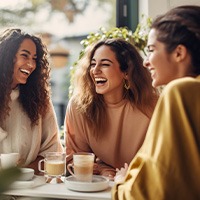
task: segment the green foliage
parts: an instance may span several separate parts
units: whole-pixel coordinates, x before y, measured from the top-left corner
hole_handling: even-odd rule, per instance
[[[80,53],[79,59],[84,55],[85,51],[86,48],[90,45],[98,41],[103,39],[116,38],[121,38],[129,42],[134,45],[135,45],[136,48],[141,51],[145,54],[145,49],[147,41],[147,39],[152,20],[153,19],[149,18],[144,19],[144,14],[142,17],[142,22],[137,25],[135,32],[134,32],[126,27],[114,27],[108,30],[107,30],[103,27],[102,27],[96,32],[95,33],[93,32],[88,35],[87,38],[81,41],[81,45],[83,46],[83,50]]]

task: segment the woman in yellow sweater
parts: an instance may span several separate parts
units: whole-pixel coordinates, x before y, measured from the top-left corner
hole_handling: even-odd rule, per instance
[[[148,37],[148,48],[149,54],[143,65],[150,70],[153,81],[152,83],[154,87],[167,84],[158,101],[149,126],[145,140],[141,148],[136,155],[130,165],[124,181],[117,183],[113,189],[112,198],[116,200],[189,200],[195,200],[200,199],[200,55],[200,6],[182,6],[173,9],[161,16],[155,19]]]

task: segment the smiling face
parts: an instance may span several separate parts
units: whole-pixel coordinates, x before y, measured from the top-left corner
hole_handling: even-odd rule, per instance
[[[176,60],[174,59],[173,52],[171,53],[167,53],[164,43],[159,42],[157,39],[157,33],[155,29],[151,29],[151,30],[148,37],[148,43],[147,45],[149,54],[144,62],[144,66],[148,68],[150,70],[151,76],[153,80],[152,83],[153,87],[164,85],[168,83],[172,80],[178,77],[179,72],[178,69]]]
[[[19,48],[16,54],[14,62],[14,70],[13,77],[12,88],[14,88],[19,84],[26,84],[27,80],[31,73],[35,70],[36,66],[36,46],[34,42],[30,39],[24,39]]]
[[[91,67],[90,71],[90,75],[92,78],[94,82],[96,88],[96,92],[103,95],[106,102],[115,103],[120,101],[121,100],[123,96],[123,92],[124,78],[125,77],[124,73],[120,70],[120,66],[117,60],[114,52],[107,46],[103,45],[98,48],[95,52],[93,58],[92,58],[90,67]]]

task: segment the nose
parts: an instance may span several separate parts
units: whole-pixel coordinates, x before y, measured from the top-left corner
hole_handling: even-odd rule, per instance
[[[101,73],[100,67],[97,63],[94,68],[93,66],[93,74],[97,74]]]
[[[143,66],[146,68],[148,68],[150,65],[148,57],[146,57],[143,62]]]
[[[33,61],[29,61],[28,63],[27,61],[27,66],[30,68],[34,68],[35,67],[35,63]]]

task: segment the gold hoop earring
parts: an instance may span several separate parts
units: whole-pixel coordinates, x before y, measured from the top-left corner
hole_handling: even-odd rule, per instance
[[[126,83],[126,79],[124,79],[124,87],[127,91],[128,90],[130,89],[130,85]],[[127,82],[128,82],[128,81],[127,80]]]

